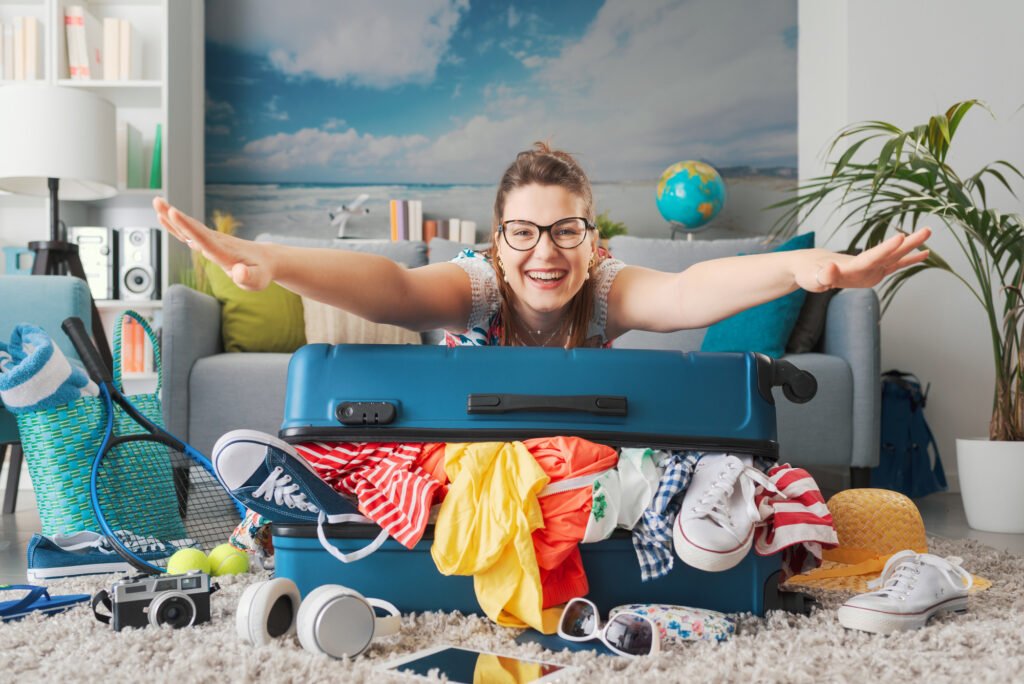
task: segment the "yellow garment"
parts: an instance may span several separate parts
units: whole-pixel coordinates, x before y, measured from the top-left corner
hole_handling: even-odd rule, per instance
[[[543,527],[543,518],[537,496],[550,479],[521,442],[503,443],[446,444],[445,469],[450,481],[449,490],[437,516],[431,554],[438,569],[444,575],[473,575],[478,602],[488,617],[503,626],[520,627],[530,626],[546,634],[555,633],[560,613],[558,609],[542,610],[543,595],[532,537],[533,530]]]
[[[473,684],[527,684],[541,678],[545,674],[540,663],[531,662],[489,654],[480,654],[474,670]]]

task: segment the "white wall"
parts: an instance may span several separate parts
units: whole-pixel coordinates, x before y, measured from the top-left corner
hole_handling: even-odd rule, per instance
[[[800,4],[799,133],[801,179],[823,172],[822,148],[842,125],[866,119],[882,119],[908,129],[959,100],[977,98],[989,103],[997,118],[993,121],[984,111],[972,112],[958,132],[949,163],[963,175],[969,175],[986,163],[1003,158],[1024,169],[1024,112],[1013,114],[1024,102],[1024,52],[1020,46],[1020,30],[1024,23],[1024,2],[990,0],[967,3],[954,0],[806,0]],[[930,272],[917,276],[905,286],[882,320],[882,367],[914,372],[932,388],[926,415],[935,434],[952,486],[956,485],[955,438],[987,435],[994,375],[987,323],[983,310],[959,281],[946,273]],[[930,222],[937,232],[929,244],[963,274],[968,265],[942,224]],[[1024,206],[1007,193],[990,193],[990,203],[1004,210],[1021,212]],[[811,226],[825,222],[816,215],[806,223]],[[1024,192],[1024,181],[1015,187]]]

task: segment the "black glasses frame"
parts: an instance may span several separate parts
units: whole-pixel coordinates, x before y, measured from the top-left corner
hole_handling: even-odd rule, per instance
[[[585,241],[588,231],[597,229],[595,224],[584,217],[565,217],[549,225],[543,226],[530,221],[518,219],[513,219],[505,221],[499,224],[499,230],[504,237],[506,244],[512,249],[518,251],[528,251],[533,249],[538,245],[543,234],[547,231],[553,244],[560,249],[574,249],[578,247]],[[586,228],[579,242],[569,248],[558,244],[551,233],[552,227],[569,220],[579,220],[584,222]],[[510,223],[522,223],[531,225],[538,229],[537,237],[534,243],[528,247],[516,247],[510,243],[506,230],[506,225]]]

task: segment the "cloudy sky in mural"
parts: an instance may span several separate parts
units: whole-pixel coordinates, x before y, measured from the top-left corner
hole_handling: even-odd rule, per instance
[[[578,154],[595,181],[617,181],[654,177],[669,164],[680,159],[704,159],[718,166],[796,167],[796,0],[758,2],[573,0],[504,3],[460,0],[291,0],[208,0],[206,14],[207,182],[493,182],[516,153],[540,138]]]

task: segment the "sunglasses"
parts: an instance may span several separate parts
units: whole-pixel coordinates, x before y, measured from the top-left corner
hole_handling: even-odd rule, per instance
[[[614,652],[622,656],[633,657],[656,655],[660,650],[660,635],[651,619],[644,615],[628,612],[617,613],[605,624],[601,627],[598,610],[595,604],[584,598],[573,598],[566,604],[559,622],[557,633],[563,639],[579,642],[598,639]]]

